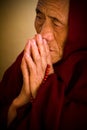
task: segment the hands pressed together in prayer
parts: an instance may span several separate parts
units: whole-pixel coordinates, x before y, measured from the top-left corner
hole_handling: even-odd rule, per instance
[[[35,37],[33,39],[29,40],[25,47],[24,54],[22,61],[21,66],[23,77],[23,84],[21,92],[18,98],[20,102],[20,106],[25,104],[29,102],[31,94],[32,94],[33,98],[35,98],[37,93],[37,91],[43,81],[45,74],[45,70],[46,72],[47,65],[50,65],[50,69],[48,75],[52,73],[53,73],[53,71],[51,59],[49,48],[47,43],[45,39],[42,39],[42,37],[39,33],[38,35],[35,35]]]
[[[35,37],[29,40],[28,41],[25,47],[24,51],[24,55],[22,59],[21,68],[23,76],[23,85],[20,93],[19,96],[14,99],[12,105],[10,107],[8,114],[8,122],[9,120],[8,125],[17,114],[16,109],[28,103],[31,99],[31,95],[32,95],[34,99],[35,98],[37,93],[37,91],[42,83],[44,78],[47,67],[48,64],[50,66],[48,75],[49,75],[54,72],[52,65],[51,57],[49,49],[49,47],[46,40],[42,38],[43,37],[39,34],[35,35]],[[15,114],[12,114],[12,112],[13,110],[14,111],[13,113]]]

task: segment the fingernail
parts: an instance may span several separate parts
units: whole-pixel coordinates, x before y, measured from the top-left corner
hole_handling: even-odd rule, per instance
[[[42,38],[41,34],[38,34],[38,38],[40,42],[42,42]]]
[[[27,53],[25,53],[25,56],[29,58],[29,54]]]
[[[46,44],[47,44],[47,42],[44,38],[43,40],[43,43]]]
[[[34,39],[32,39],[33,44],[36,45],[36,43]]]

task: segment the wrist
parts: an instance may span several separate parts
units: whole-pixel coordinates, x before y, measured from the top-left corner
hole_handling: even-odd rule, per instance
[[[17,115],[17,109],[14,103],[12,101],[12,103],[9,108],[8,113],[8,114],[7,126],[9,126],[13,120],[14,120]]]
[[[17,98],[15,98],[12,103],[12,107],[15,109],[19,108],[20,106],[19,102]]]
[[[21,94],[23,95],[20,95],[14,99],[12,103],[15,109],[17,109],[25,105],[30,102],[31,98],[30,95],[28,96]]]

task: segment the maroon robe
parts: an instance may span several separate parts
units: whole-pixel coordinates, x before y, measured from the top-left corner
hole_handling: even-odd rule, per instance
[[[39,89],[36,97],[33,103],[29,103],[24,106],[18,110],[18,114],[16,118],[11,124],[9,127],[10,130],[87,130],[87,36],[87,12],[86,14],[87,6],[87,2],[78,0],[77,1],[71,0],[70,6],[69,21],[69,29],[68,36],[66,44],[64,51],[64,55],[62,60],[54,65],[53,68],[54,66],[55,73],[50,75],[45,83],[41,85]],[[21,61],[23,55],[23,51],[17,59],[10,68],[6,71],[0,84],[0,130],[5,129],[6,129],[7,115],[8,110],[10,105],[13,100],[20,92],[22,85],[22,75],[20,67]]]

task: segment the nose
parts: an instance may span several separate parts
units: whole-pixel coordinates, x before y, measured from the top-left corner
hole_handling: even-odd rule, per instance
[[[49,21],[45,21],[41,29],[40,35],[41,33],[42,37],[43,38],[49,42],[53,40],[53,29],[51,23]]]

